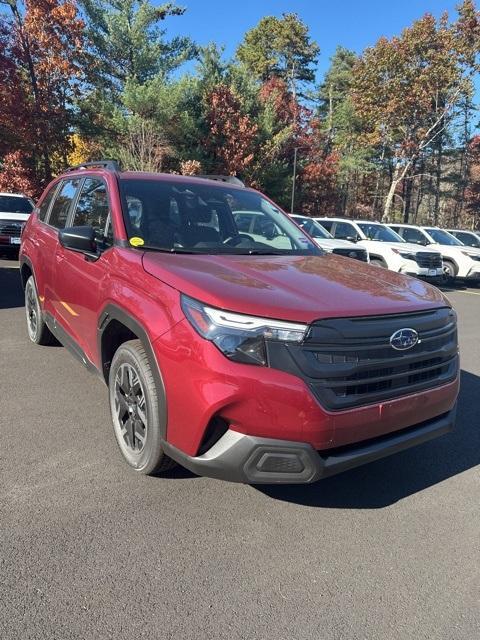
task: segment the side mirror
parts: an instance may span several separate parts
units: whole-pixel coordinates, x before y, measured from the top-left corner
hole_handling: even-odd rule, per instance
[[[60,244],[65,248],[77,252],[82,253],[91,258],[98,258],[97,245],[95,239],[95,232],[93,226],[78,226],[74,227],[68,227],[59,231],[59,238]]]
[[[347,236],[345,239],[350,242],[355,243],[358,241],[358,238],[354,236]]]

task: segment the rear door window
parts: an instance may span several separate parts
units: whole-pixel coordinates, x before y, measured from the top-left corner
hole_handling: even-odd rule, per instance
[[[58,229],[63,229],[66,225],[67,219],[80,182],[80,178],[65,180],[62,184],[57,194],[51,209],[48,221],[50,225]]]
[[[333,221],[321,219],[318,222],[328,231],[331,233],[333,225]]]

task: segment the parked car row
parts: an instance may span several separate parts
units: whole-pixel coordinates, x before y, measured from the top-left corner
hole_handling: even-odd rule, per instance
[[[324,250],[332,251],[333,244],[329,247],[326,243],[340,242],[364,248],[367,253],[367,260],[373,265],[386,268],[403,274],[437,280],[441,278],[452,280],[456,278],[480,282],[480,232],[460,230],[446,230],[435,227],[404,224],[384,224],[373,221],[329,217],[319,218],[312,218],[296,215],[291,216]],[[351,256],[348,247],[342,246],[343,254]],[[320,233],[326,234],[324,239],[320,237]]]

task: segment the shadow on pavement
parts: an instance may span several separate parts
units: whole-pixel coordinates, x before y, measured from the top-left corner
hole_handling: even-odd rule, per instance
[[[470,469],[480,464],[480,424],[476,399],[480,396],[480,377],[462,370],[461,377],[461,390],[458,404],[457,423],[455,430],[451,433],[438,439],[384,459],[324,480],[311,485],[255,485],[256,489],[274,499],[314,507],[352,509],[370,509],[386,507],[408,496]]]
[[[15,308],[24,306],[24,296],[22,288],[19,269],[12,267],[1,267],[0,263],[0,309]]]

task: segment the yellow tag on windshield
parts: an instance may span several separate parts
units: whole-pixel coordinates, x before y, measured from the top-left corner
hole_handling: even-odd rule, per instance
[[[131,237],[129,241],[132,246],[137,247],[144,245],[144,241],[142,238],[138,237]]]

